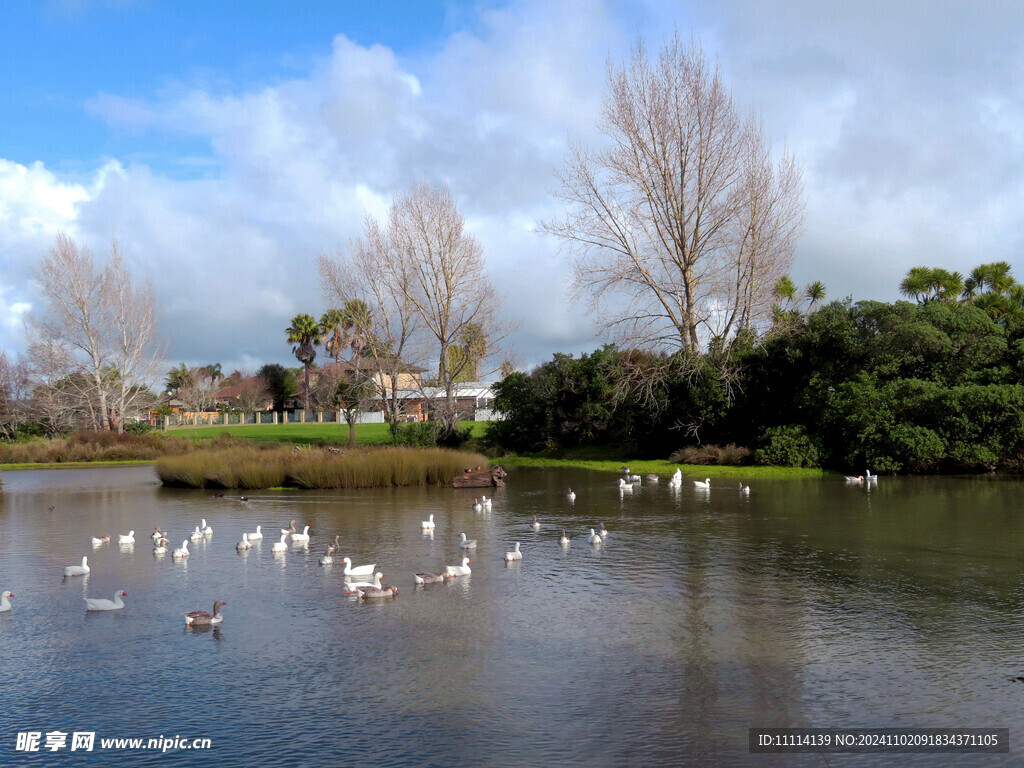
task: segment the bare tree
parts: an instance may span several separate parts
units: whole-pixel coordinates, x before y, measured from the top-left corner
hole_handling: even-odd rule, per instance
[[[29,408],[31,392],[31,386],[27,365],[21,360],[11,361],[4,350],[0,350],[0,437],[10,439],[15,436],[20,426],[27,422],[30,416]]]
[[[61,402],[77,396],[81,408],[97,428],[123,430],[125,416],[145,403],[152,383],[156,376],[156,361],[162,357],[162,346],[156,330],[155,308],[151,286],[134,287],[114,240],[110,262],[104,265],[97,263],[88,248],[79,249],[71,238],[61,232],[49,254],[40,261],[37,277],[47,302],[47,311],[42,317],[29,317],[29,357],[43,387],[62,383]]]
[[[625,67],[608,66],[608,87],[599,128],[611,140],[606,150],[590,151],[576,143],[570,145],[558,195],[569,204],[566,218],[542,224],[542,229],[560,238],[573,256],[573,298],[588,298],[590,312],[599,313],[601,328],[633,347],[675,348],[697,352],[710,337],[753,326],[769,312],[772,277],[787,269],[803,207],[799,170],[788,156],[776,172],[756,121],[740,119],[717,66],[711,66],[696,40],[685,46],[677,34],[661,49],[657,62],[651,62],[640,39]]]
[[[432,399],[433,411],[448,435],[454,432],[458,417],[455,394],[459,375],[471,364],[475,365],[503,339],[506,332],[495,320],[499,301],[485,270],[481,244],[465,230],[465,223],[447,186],[432,186],[422,182],[393,201],[385,228],[368,217],[363,238],[350,246],[351,256],[340,265],[321,256],[321,277],[329,294],[343,300],[366,297],[375,330],[368,338],[367,351],[381,375],[376,386],[388,389],[392,400],[389,418],[395,423],[398,417],[397,386],[409,349],[428,350],[444,399]]]
[[[110,353],[109,279],[104,270],[96,264],[89,249],[79,249],[71,238],[60,232],[48,256],[41,259],[36,275],[48,303],[46,317],[29,316],[29,328],[32,335],[28,354],[45,382],[61,379],[71,382],[79,392],[84,406],[88,408],[97,428],[108,429],[110,425],[106,400],[107,393],[102,378]]]
[[[108,290],[111,316],[110,365],[115,373],[115,385],[111,400],[119,431],[123,431],[125,419],[132,414],[147,411],[155,405],[156,399],[149,386],[159,378],[159,366],[165,356],[167,349],[158,332],[154,293],[149,279],[141,285],[134,285],[122,258],[115,239],[111,249],[111,261],[107,268]]]
[[[400,258],[407,265],[410,280],[406,288],[407,296],[420,320],[436,354],[438,383],[444,394],[443,401],[433,403],[434,412],[447,434],[454,434],[459,416],[455,397],[458,374],[472,359],[471,354],[463,354],[459,364],[452,366],[452,350],[462,345],[464,339],[488,339],[488,347],[502,339],[505,331],[497,326],[496,315],[499,302],[495,291],[485,272],[482,247],[476,237],[464,231],[464,220],[447,186],[430,186],[424,183],[418,185],[393,203],[390,222],[391,234]]]
[[[399,255],[393,226],[384,227],[368,216],[364,223],[364,237],[349,244],[348,253],[339,253],[334,259],[321,253],[318,260],[322,287],[328,301],[345,307],[352,301],[362,301],[367,309],[368,323],[362,330],[364,345],[364,357],[373,398],[381,403],[388,422],[394,430],[401,420],[400,390],[410,387],[416,378],[412,372],[422,360],[423,348],[414,341],[420,336],[421,321],[411,300],[412,278],[410,267]],[[333,355],[336,350],[338,360],[344,348],[344,338],[327,341]],[[320,321],[323,326],[327,315]]]
[[[210,412],[216,410],[218,401],[217,394],[220,388],[217,375],[212,375],[207,367],[196,367],[189,369],[186,385],[178,390],[177,397],[187,411],[198,412]]]
[[[233,398],[235,406],[244,413],[254,412],[263,409],[272,398],[266,382],[262,377],[239,374],[238,380],[233,386],[235,393]]]
[[[799,169],[791,156],[784,156],[777,166],[773,164],[770,149],[756,123],[750,119],[744,136],[743,177],[738,189],[739,203],[726,244],[724,294],[729,310],[717,313],[718,324],[710,330],[716,336],[725,340],[737,331],[755,335],[771,326],[776,284],[789,268],[803,219],[802,179]]]

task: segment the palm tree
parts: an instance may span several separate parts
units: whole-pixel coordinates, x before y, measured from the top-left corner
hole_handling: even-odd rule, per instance
[[[286,329],[287,341],[296,345],[292,347],[293,353],[305,368],[305,408],[309,410],[309,369],[316,357],[316,347],[321,341],[321,329],[314,317],[308,314],[302,313],[292,318],[290,327]]]
[[[937,300],[952,301],[963,292],[965,285],[963,277],[957,272],[951,272],[941,268],[931,268],[918,266],[910,269],[899,287],[900,292],[922,304]]]
[[[166,378],[166,392],[173,395],[177,394],[180,390],[185,389],[195,384],[193,372],[182,362],[178,367],[170,369]]]
[[[984,293],[993,293],[1004,296],[1014,286],[1015,282],[1011,272],[1011,267],[1009,263],[1002,261],[979,265],[972,270],[969,277],[964,281],[963,292],[963,299],[969,303]]]
[[[320,331],[324,339],[324,345],[326,350],[336,361],[340,361],[346,345],[344,331],[344,318],[341,309],[332,308],[326,311],[319,320]]]
[[[344,408],[349,428],[349,444],[354,445],[356,441],[355,428],[355,420],[364,402],[372,393],[372,387],[365,384],[361,377],[361,361],[372,336],[372,316],[367,304],[360,299],[349,299],[341,309],[329,309],[322,317],[320,323],[322,332],[330,335],[325,345],[336,360],[340,360],[342,354],[345,349],[351,349],[350,361],[352,368],[351,379],[339,385],[338,391],[340,400]]]
[[[223,378],[222,367],[220,363],[216,363],[200,367],[198,371],[201,375],[213,382]]]
[[[814,281],[806,286],[804,293],[805,297],[808,301],[808,312],[811,311],[816,303],[821,303],[825,298],[826,292],[825,285],[820,281]]]

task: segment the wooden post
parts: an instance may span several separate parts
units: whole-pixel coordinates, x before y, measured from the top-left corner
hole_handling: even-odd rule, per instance
[[[274,411],[273,414],[273,424],[278,424],[278,412]]]

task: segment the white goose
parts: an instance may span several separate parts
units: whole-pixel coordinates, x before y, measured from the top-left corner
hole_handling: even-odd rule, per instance
[[[189,557],[190,553],[188,549],[188,538],[182,542],[182,547],[173,550],[172,555],[173,559],[185,559]]]
[[[310,539],[309,530],[311,526],[306,525],[302,533],[292,533],[291,536],[292,541],[309,541]]]
[[[243,532],[241,541],[236,544],[236,550],[247,550],[251,548],[251,544],[248,537],[249,535],[247,532]]]
[[[595,529],[591,528],[590,533],[588,537],[588,543],[592,545],[599,545],[603,544],[603,540],[601,536],[595,532]]]
[[[633,483],[626,483],[625,479],[621,478],[620,477],[618,487],[621,492],[633,492]]]
[[[120,535],[118,540],[119,544],[135,544],[134,531],[135,530],[131,530],[128,535]]]
[[[434,530],[435,526],[434,515],[430,514],[428,520],[421,522],[421,530]]]
[[[119,590],[114,595],[114,600],[84,598],[87,607],[87,611],[106,611],[123,609],[125,605],[121,598],[128,595],[124,590]]]
[[[598,532],[602,539],[607,538],[609,534],[604,524],[601,522]]]
[[[14,593],[8,591],[4,591],[0,596],[0,612],[7,612],[11,610],[11,605],[8,598],[14,597]]]
[[[163,555],[167,553],[167,546],[169,542],[166,538],[159,538],[155,543],[153,551],[153,555]]]
[[[446,566],[445,571],[446,575],[450,577],[467,576],[471,574],[471,570],[468,565],[473,561],[469,558],[464,556],[461,566],[457,565],[452,565]]]
[[[83,555],[81,566],[68,566],[63,569],[63,573],[65,577],[70,577],[86,575],[90,572],[90,568],[87,563],[87,557]]]
[[[323,554],[317,563],[322,566],[331,565],[334,563],[334,559],[331,547],[328,547],[325,551],[324,556]]]
[[[279,553],[285,552],[289,549],[286,541],[290,533],[282,533],[281,537],[279,542],[275,542],[272,547],[272,552]]]
[[[481,496],[481,502],[485,510],[492,510],[492,500],[485,496]]]
[[[105,543],[110,542],[110,535],[104,535],[100,536],[91,538],[91,542],[93,546],[99,546]]]
[[[374,573],[372,581],[345,581],[346,593],[352,593],[358,590],[370,587],[381,589],[381,580],[384,576],[384,574],[380,572]]]
[[[571,541],[566,535],[564,528],[562,534],[558,541],[559,545],[564,547],[570,545]]]
[[[201,520],[200,528],[201,532],[205,535],[212,535],[213,531],[212,527],[208,525],[205,518]]]
[[[539,531],[541,527],[541,523],[537,519],[536,515],[534,515],[533,520],[531,524],[531,528],[535,531]]]
[[[204,537],[203,533],[200,530],[199,526],[197,525],[194,531],[190,534],[189,538],[193,541],[201,541]]]
[[[749,494],[750,490],[749,485],[744,485],[741,481],[739,484],[739,492],[742,494]]]
[[[249,541],[260,540],[264,537],[261,531],[261,525],[256,525],[256,531],[248,534]]]
[[[566,496],[569,502],[574,502],[576,498],[576,493],[569,487]]]
[[[705,481],[693,481],[695,488],[709,490],[711,486],[710,478],[706,478]]]
[[[151,540],[155,543],[158,539],[166,536],[166,533],[161,531],[158,525],[154,530],[154,531],[151,535]]]
[[[350,557],[346,557],[342,559],[346,566],[343,572],[345,577],[356,576],[370,576],[374,574],[376,563],[360,566],[353,568]]]
[[[506,552],[504,555],[504,560],[507,562],[517,561],[522,560],[522,554],[520,548],[520,542],[516,541],[515,544],[514,550],[510,552]]]
[[[475,549],[477,545],[477,540],[467,540],[466,534],[464,532],[460,532],[460,538],[461,540],[459,546],[462,549]]]
[[[878,480],[878,476],[871,473],[870,469],[866,469],[866,475],[865,479],[868,484],[873,484],[871,483],[877,484]]]

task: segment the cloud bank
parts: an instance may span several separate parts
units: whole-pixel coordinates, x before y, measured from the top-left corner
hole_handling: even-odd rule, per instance
[[[429,52],[408,56],[379,45],[363,46],[338,33],[300,75],[257,86],[211,88],[183,82],[142,99],[98,89],[82,111],[116,134],[183,139],[207,152],[160,164],[127,157],[96,159],[85,177],[66,177],[37,163],[26,166],[0,159],[0,346],[20,349],[20,316],[39,301],[31,279],[33,265],[61,229],[100,253],[115,235],[132,269],[153,279],[175,362],[221,362],[226,370],[290,359],[283,331],[295,313],[324,311],[314,262],[319,251],[333,252],[358,235],[365,215],[383,216],[393,196],[417,181],[448,182],[485,252],[492,278],[505,296],[505,317],[519,325],[513,340],[526,363],[597,346],[588,317],[566,300],[567,268],[553,241],[534,232],[537,222],[559,213],[550,191],[569,136],[595,142],[607,56],[621,61],[639,30],[653,49],[674,28],[693,30],[718,57],[739,103],[757,111],[776,146],[792,149],[804,167],[809,214],[793,273],[798,282],[823,279],[832,297],[895,299],[898,282],[912,265],[927,264],[965,270],[982,261],[1013,260],[1020,248],[1023,150],[1020,50],[1010,31],[1020,28],[1021,11],[1007,5],[948,5],[926,16],[920,3],[825,5],[807,2],[696,4],[648,4],[623,11],[618,5],[575,2],[516,2],[480,10]]]

